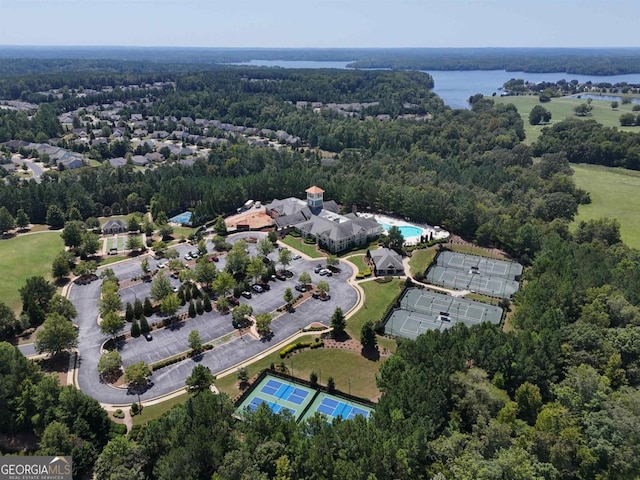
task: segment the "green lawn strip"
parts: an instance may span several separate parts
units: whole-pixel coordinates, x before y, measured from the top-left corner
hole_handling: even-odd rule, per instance
[[[99,266],[104,266],[124,260],[131,258],[125,255],[115,255],[113,256],[109,256],[105,257],[99,262]]]
[[[189,398],[189,393],[184,393],[156,404],[144,407],[141,414],[139,414],[133,417],[133,425],[138,425],[145,424],[152,420],[157,419],[176,405],[183,403]]]
[[[480,294],[474,293],[470,293],[466,295],[465,294],[464,298],[481,302],[493,305],[497,305],[501,302],[498,299]]]
[[[27,279],[32,276],[42,276],[51,281],[51,266],[54,258],[64,247],[63,241],[60,235],[60,230],[29,235],[23,235],[0,241],[0,285],[0,300],[9,306],[14,312],[19,312],[22,303],[20,298],[19,289],[25,284]]]
[[[445,248],[454,252],[465,254],[475,255],[489,258],[500,259],[504,258],[501,256],[494,255],[487,251],[482,248],[471,245],[453,244],[446,244]]]
[[[363,272],[364,270],[368,268],[364,261],[364,255],[355,255],[347,257],[346,260],[350,261],[352,263],[357,267],[359,272]]]
[[[434,259],[437,253],[437,246],[433,246],[426,249],[418,250],[413,251],[409,261],[410,271],[411,275],[414,276],[419,273],[424,274],[427,269]]]
[[[347,257],[353,255],[366,254],[367,250],[373,250],[378,248],[379,242],[378,240],[372,240],[368,245],[358,248],[351,250],[347,250],[339,254],[338,253],[338,257]]]
[[[626,169],[582,164],[573,164],[574,180],[577,186],[589,192],[591,197],[591,204],[579,206],[578,213],[572,226],[574,229],[578,222],[605,217],[618,219],[621,225],[621,238],[629,247],[640,248],[640,222],[638,222],[638,213],[640,209],[640,172]]]
[[[176,226],[174,227],[173,228],[173,234],[172,236],[177,239],[179,239],[183,237],[187,240],[191,235],[195,233],[196,229],[197,228],[188,227]]]
[[[394,279],[390,282],[386,283],[378,283],[372,280],[358,283],[364,291],[365,295],[364,305],[352,316],[347,321],[347,325],[346,329],[349,335],[355,339],[359,339],[362,326],[367,321],[377,322],[394,299],[405,281],[398,279]]]
[[[300,238],[287,235],[281,241],[287,245],[307,255],[312,258],[320,258],[326,256],[318,251],[315,244],[307,244]]]
[[[309,380],[311,372],[315,371],[319,376],[319,383],[326,385],[328,377],[333,377],[337,389],[348,393],[350,384],[350,391],[352,395],[370,399],[376,397],[379,393],[374,376],[379,372],[381,361],[372,361],[365,358],[358,352],[348,350],[320,348],[320,349],[301,351],[285,359],[281,359],[277,352],[253,364],[248,367],[250,378],[265,368],[269,367],[271,363],[278,365],[283,361],[290,374],[293,365],[293,375],[299,378]],[[216,381],[216,385],[220,391],[225,392],[232,398],[239,394],[237,375],[233,374]],[[315,335],[306,340],[313,340]]]
[[[379,335],[378,340],[378,346],[380,350],[385,349],[393,353],[395,352],[397,348],[397,344],[396,340],[391,338],[381,337]]]
[[[640,132],[640,127],[620,127],[619,117],[624,113],[638,113],[631,111],[633,104],[624,105],[619,101],[619,107],[615,110],[611,108],[611,101],[605,100],[594,100],[590,103],[593,108],[590,115],[585,117],[579,117],[575,115],[574,108],[579,105],[588,101],[584,98],[580,99],[568,97],[553,98],[550,102],[540,103],[537,96],[516,96],[512,97],[495,97],[496,103],[507,104],[511,103],[515,105],[524,122],[526,138],[525,143],[531,144],[539,137],[543,128],[562,121],[568,118],[584,119],[585,120],[592,119],[608,127],[616,127],[626,131]],[[529,114],[535,105],[541,105],[553,115],[550,124],[533,126],[529,124]]]

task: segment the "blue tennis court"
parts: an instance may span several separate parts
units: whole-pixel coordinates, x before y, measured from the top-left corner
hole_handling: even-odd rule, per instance
[[[192,219],[192,212],[187,211],[180,214],[170,218],[169,221],[171,222],[188,225],[191,223]]]
[[[344,419],[349,420],[353,419],[357,415],[361,415],[367,418],[369,414],[369,411],[329,398],[323,398],[320,404],[315,410],[333,418],[341,417]]]
[[[285,384],[275,379],[271,379],[259,390],[262,392],[280,399],[289,401],[298,405],[301,405],[308,395],[308,392],[300,388]]]
[[[295,411],[282,405],[271,402],[268,401],[256,396],[251,401],[247,406],[251,411],[255,411],[260,405],[264,403],[268,405],[271,410],[275,413],[279,413],[281,412],[288,411],[293,416],[295,416]]]

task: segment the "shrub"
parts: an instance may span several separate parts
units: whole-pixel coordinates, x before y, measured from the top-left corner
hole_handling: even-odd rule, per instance
[[[313,238],[309,237],[304,239],[304,243],[307,244],[312,245],[316,243],[316,240]]]
[[[130,412],[131,416],[134,416],[141,412],[142,408],[141,407],[138,403],[134,402],[131,406],[131,408]]]
[[[128,435],[131,440],[136,441],[139,433],[144,425],[138,424],[134,424],[136,425],[133,425]]]
[[[329,377],[327,381],[327,389],[330,393],[334,392],[335,388],[335,382],[333,378],[334,377]]]
[[[300,237],[301,235],[300,233],[294,230],[293,230],[289,232],[289,235],[293,237]]]
[[[324,346],[324,343],[321,339],[310,344],[309,346],[311,349],[315,349],[320,348]]]
[[[313,386],[317,385],[318,379],[318,374],[314,371],[313,370],[310,374],[310,382]]]
[[[283,358],[287,357],[290,353],[296,350],[309,347],[313,348],[317,348],[319,347],[314,347],[312,343],[310,342],[298,342],[296,343],[287,345],[287,346],[283,348],[280,352],[280,357]],[[313,342],[316,343],[318,342]]]
[[[371,268],[368,268],[364,270],[363,275],[366,277],[368,277],[372,275],[372,271]]]
[[[117,409],[113,414],[114,418],[122,419],[125,417],[124,413],[121,409]]]
[[[364,279],[365,277],[364,273],[362,272],[360,272],[356,274],[356,279]]]
[[[110,438],[113,438],[117,436],[125,435],[127,432],[127,428],[125,424],[118,423],[112,422],[111,425],[109,434]]]

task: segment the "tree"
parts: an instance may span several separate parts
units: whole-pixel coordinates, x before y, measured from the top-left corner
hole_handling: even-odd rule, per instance
[[[328,266],[335,267],[338,265],[339,265],[339,260],[337,256],[335,255],[330,254],[327,258],[326,261],[326,263]]]
[[[14,314],[13,310],[4,303],[0,301],[0,341],[11,338],[16,332],[19,325]]]
[[[69,275],[71,271],[71,253],[64,251],[62,251],[55,257],[52,263],[52,275],[57,281]]]
[[[286,270],[287,268],[290,264],[292,260],[292,254],[290,250],[286,248],[282,248],[279,252],[278,258],[278,262],[281,264],[283,269]]]
[[[196,315],[196,311],[195,306],[193,300],[190,300],[189,303],[188,310],[188,314],[190,318],[194,318]]]
[[[141,300],[136,297],[134,303],[133,310],[133,314],[134,318],[138,319],[142,316],[144,312],[144,308],[142,303]]]
[[[535,424],[538,412],[542,406],[542,399],[539,387],[529,382],[526,382],[519,386],[515,393],[515,400],[517,403],[517,412],[519,417],[531,425]]]
[[[122,365],[122,360],[121,356],[117,350],[113,350],[102,354],[99,360],[98,365],[98,371],[102,377],[107,377],[115,375],[119,373],[121,369]]]
[[[149,297],[145,297],[143,309],[143,314],[148,317],[152,316],[154,312],[153,306]]]
[[[612,101],[611,104],[611,108],[614,110],[618,108],[619,106],[619,102],[617,101]]]
[[[319,292],[320,296],[324,298],[330,290],[330,287],[327,281],[322,280],[317,283],[316,287],[318,292]]]
[[[270,332],[270,328],[272,321],[272,315],[269,313],[262,313],[256,315],[255,320],[256,318],[256,326],[258,333],[262,336],[267,336]]]
[[[373,322],[369,320],[370,321],[365,322],[361,329],[360,340],[362,345],[365,350],[374,350],[377,344],[377,339]]]
[[[49,206],[47,210],[46,217],[46,223],[53,229],[60,229],[64,227],[65,221],[65,216],[63,212],[58,205],[54,205]]]
[[[217,299],[216,303],[216,307],[218,311],[222,313],[226,313],[228,310],[230,304],[229,300],[226,297],[222,296]]]
[[[162,271],[155,276],[150,288],[151,296],[154,300],[160,301],[169,295],[172,291],[172,286],[169,280]]]
[[[61,315],[68,320],[72,320],[77,317],[77,311],[73,303],[69,299],[57,293],[50,300],[48,305],[49,313],[55,313]]]
[[[273,244],[270,240],[268,236],[264,237],[262,237],[258,242],[257,248],[258,252],[264,257],[268,257],[269,253],[273,252],[274,248]]]
[[[269,233],[268,231],[267,237],[272,244],[276,244],[277,240],[277,233],[274,231],[270,231]]]
[[[539,105],[534,106],[529,114],[529,123],[532,125],[538,125],[542,123],[548,123],[551,119],[551,113],[546,109]]]
[[[150,267],[149,261],[147,257],[145,257],[141,262],[141,269],[145,277],[149,276],[151,270]]]
[[[144,362],[140,361],[141,362],[134,363],[125,368],[125,373],[124,380],[129,386],[132,389],[138,394],[138,404],[140,404],[140,391],[147,386],[149,376],[152,374],[149,368]]]
[[[214,292],[218,295],[227,295],[233,288],[235,284],[235,280],[231,274],[227,272],[221,272],[217,274],[217,275],[213,283],[213,288]]]
[[[127,222],[127,230],[130,232],[135,232],[140,231],[140,224],[139,220],[138,215],[130,215]]]
[[[211,312],[213,308],[212,305],[209,295],[205,295],[204,297],[203,304],[203,308],[205,312]]]
[[[131,328],[131,336],[135,338],[139,337],[141,333],[140,327],[136,318],[133,318]]]
[[[191,375],[186,379],[186,383],[188,392],[198,394],[210,389],[211,385],[213,385],[216,379],[209,368],[203,365],[196,365],[192,371]]]
[[[125,321],[127,322],[131,322],[134,318],[134,314],[133,305],[129,302],[128,301],[125,307]]]
[[[61,235],[64,241],[65,245],[72,248],[76,248],[81,245],[82,241],[82,235],[84,231],[84,228],[81,222],[75,221],[67,222]],[[0,208],[0,222],[2,217],[2,211]],[[2,230],[2,225],[0,224],[0,230]]]
[[[78,333],[70,321],[65,318],[61,315],[55,313],[47,316],[41,330],[37,331],[35,342],[35,348],[38,353],[46,352],[53,356],[72,349],[77,346],[78,338]]]
[[[227,233],[227,229],[225,221],[223,217],[222,216],[218,216],[214,224],[214,228],[217,233],[220,234],[225,234]]]
[[[586,103],[582,103],[574,108],[574,113],[578,116],[588,116],[592,110],[593,108],[590,104]]]
[[[40,440],[38,454],[43,455],[69,455],[72,451],[72,446],[74,441],[73,436],[66,425],[58,421],[54,421],[46,426]]]
[[[404,238],[400,230],[397,226],[393,226],[389,228],[386,236],[382,238],[381,242],[384,246],[393,250],[401,254],[404,243]]]
[[[243,324],[247,322],[247,317],[253,314],[253,309],[250,305],[242,304],[235,307],[232,311],[232,316],[233,320],[240,324]]]
[[[198,330],[194,329],[189,333],[188,340],[189,346],[192,351],[194,355],[201,353],[203,349],[203,342]]]
[[[246,243],[239,239],[233,246],[231,250],[228,253],[226,259],[226,269],[235,275],[244,275],[247,266],[249,262],[249,257],[246,251]]]
[[[147,333],[150,331],[150,327],[148,323],[147,318],[144,316],[143,315],[140,319],[140,332],[143,333]]]
[[[122,302],[120,296],[116,292],[110,291],[106,291],[108,292],[103,292],[102,297],[99,302],[99,309],[101,316],[106,317],[110,313],[114,312],[118,312],[122,307]]]
[[[129,235],[127,241],[126,248],[134,253],[143,249],[143,245],[141,237],[138,235]]]
[[[195,267],[195,279],[204,286],[208,289],[214,281],[216,277],[217,271],[215,263],[206,261],[208,260],[203,257],[197,263]]]
[[[242,389],[242,385],[246,385],[249,379],[249,372],[246,366],[244,366],[239,369],[237,373],[237,377],[240,383]]]
[[[332,376],[327,379],[327,389],[330,393],[334,391],[335,389],[335,381]]]
[[[341,308],[337,306],[331,318],[332,337],[339,338],[344,335],[346,326],[346,321]]]
[[[299,279],[298,279],[300,283],[306,286],[310,285],[312,281],[311,278],[310,274],[307,272],[305,271],[300,274]]]
[[[246,275],[255,282],[256,282],[265,274],[266,270],[265,264],[263,262],[259,257],[253,257],[249,262],[246,268]]]
[[[161,237],[163,241],[170,239],[174,231],[173,227],[168,224],[163,224],[158,227],[158,232]]]
[[[114,338],[124,329],[125,324],[125,320],[115,311],[109,311],[103,318],[100,324],[100,329],[103,334],[108,335]]]
[[[180,307],[180,301],[178,297],[175,293],[171,293],[162,299],[160,307],[160,311],[165,315],[171,315],[175,314]]]
[[[48,304],[56,291],[55,287],[44,279],[42,276],[34,276],[27,279],[26,284],[20,289],[20,293],[23,304],[23,311],[29,316],[32,325],[36,326],[44,321],[45,316],[48,311]]]
[[[0,235],[4,235],[8,231],[15,227],[15,220],[6,207],[2,206],[0,209]]]
[[[289,308],[295,298],[291,289],[292,288],[286,288],[284,294],[283,298],[286,303],[288,308]]]
[[[100,249],[101,245],[98,235],[88,231],[84,231],[82,237],[82,243],[77,250],[79,255],[86,257],[90,256],[94,254]]]
[[[197,251],[200,257],[203,257],[207,255],[207,250],[206,241],[203,239],[198,242],[197,247]]]
[[[28,216],[22,208],[21,208],[17,211],[15,220],[17,227],[23,230],[29,225],[30,221]],[[0,231],[2,230],[0,227]]]
[[[631,126],[635,125],[636,118],[634,114],[630,113],[625,113],[620,116],[620,125],[623,126]]]

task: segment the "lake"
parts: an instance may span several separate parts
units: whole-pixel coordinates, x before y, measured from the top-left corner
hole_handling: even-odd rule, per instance
[[[505,82],[513,78],[520,78],[530,82],[556,82],[563,79],[569,81],[574,79],[581,83],[589,81],[596,83],[606,82],[614,84],[621,82],[626,82],[630,84],[640,84],[640,74],[597,76],[570,74],[560,72],[552,73],[539,73],[509,72],[502,70],[474,70],[472,71],[427,71],[433,77],[435,86],[434,92],[440,96],[447,105],[453,108],[469,108],[467,101],[469,97],[477,93],[489,96],[494,93],[499,94],[500,89]],[[245,63],[237,63],[237,65],[267,66],[285,68],[307,68],[311,69],[328,68],[346,69],[349,62],[314,61],[253,60]]]

